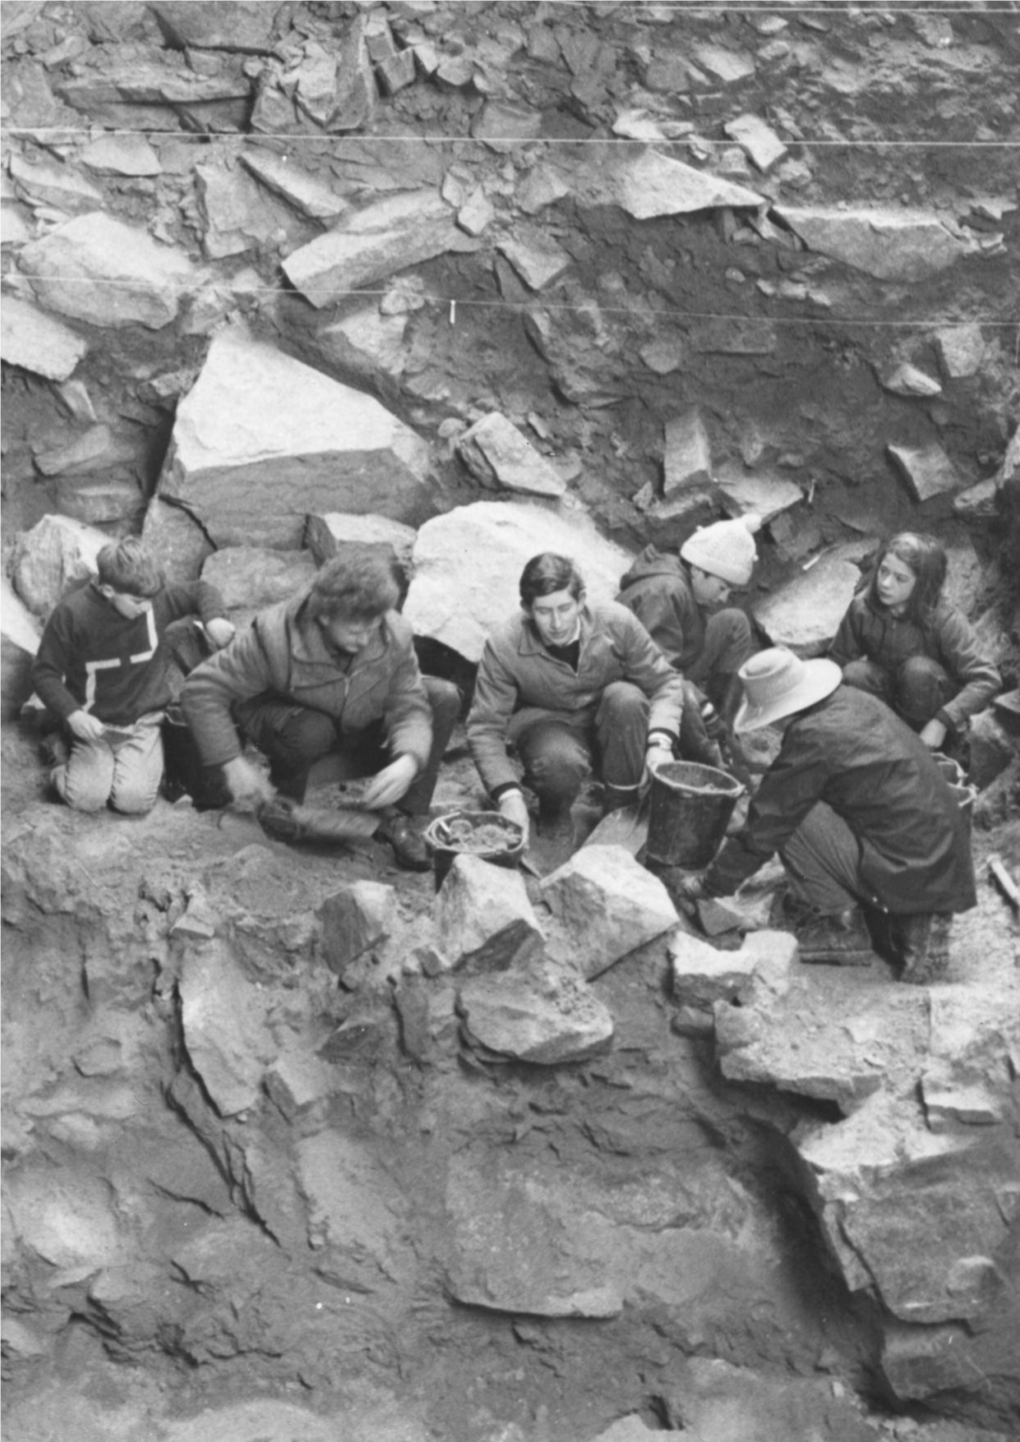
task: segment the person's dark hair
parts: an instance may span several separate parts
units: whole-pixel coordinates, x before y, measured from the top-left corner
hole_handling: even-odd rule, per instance
[[[925,533],[901,532],[888,539],[879,549],[868,586],[868,598],[877,602],[877,579],[879,568],[887,555],[893,555],[907,566],[917,579],[906,605],[903,618],[921,625],[929,624],[940,598],[946,578],[948,565],[946,553],[940,542],[934,537]]]
[[[571,559],[548,551],[531,558],[526,564],[520,578],[519,589],[522,606],[530,609],[537,598],[567,589],[576,601],[584,590],[583,578]]]
[[[374,619],[395,608],[400,598],[400,585],[393,560],[377,551],[365,551],[359,554],[346,553],[330,560],[320,570],[312,583],[304,610],[309,619],[343,616],[353,620]]]
[[[163,578],[159,568],[140,540],[130,537],[102,546],[96,557],[97,574],[100,585],[108,585],[116,592],[142,598],[149,598],[157,594],[162,588]]]

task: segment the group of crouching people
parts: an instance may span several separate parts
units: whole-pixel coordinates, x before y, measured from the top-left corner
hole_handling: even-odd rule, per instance
[[[680,901],[727,896],[778,852],[788,883],[773,908],[773,922],[797,933],[802,960],[852,964],[882,953],[912,982],[934,981],[947,967],[950,920],[976,902],[968,826],[937,758],[966,735],[968,717],[988,704],[1001,682],[964,617],[943,598],[946,554],[933,538],[906,532],[882,545],[825,658],[804,660],[782,647],[758,649],[747,613],[726,604],[732,591],[749,585],[756,558],[754,517],[703,526],[672,555],[648,546],[623,578],[616,602],[591,605],[573,560],[550,552],[532,557],[520,575],[520,609],[491,631],[478,668],[466,729],[471,753],[489,799],[525,833],[569,833],[574,803],[591,778],[598,778],[604,812],[639,803],[656,767],[677,757],[718,766],[742,754],[739,738],[767,726],[783,733],[777,756],[764,770],[742,821],[705,871],[670,879]],[[457,685],[421,672],[410,626],[399,610],[404,578],[394,560],[370,546],[324,564],[307,587],[236,632],[213,585],[167,585],[141,543],[129,538],[100,551],[96,578],[60,601],[47,624],[33,669],[37,694],[62,727],[50,754],[52,784],[62,800],[79,809],[145,813],[156,801],[163,771],[161,724],[170,698],[169,668],[175,623],[199,624],[208,654],[184,680],[179,702],[207,775],[217,779],[225,800],[252,805],[301,803],[317,766],[340,753],[348,774],[368,778],[360,803],[381,818],[378,832],[402,866],[423,870],[430,864],[420,829],[462,701]],[[268,771],[252,759],[251,746],[268,758]]]

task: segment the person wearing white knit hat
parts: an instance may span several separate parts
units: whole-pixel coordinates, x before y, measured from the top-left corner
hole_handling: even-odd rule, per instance
[[[700,527],[680,547],[679,555],[664,554],[651,544],[644,549],[622,579],[617,600],[634,612],[671,664],[683,674],[687,684],[678,753],[685,759],[719,766],[723,758],[713,733],[730,724],[741,695],[737,672],[755,651],[750,619],[740,608],[726,606],[732,590],[749,585],[757,555],[754,536],[762,524],[760,516],[750,514]]]

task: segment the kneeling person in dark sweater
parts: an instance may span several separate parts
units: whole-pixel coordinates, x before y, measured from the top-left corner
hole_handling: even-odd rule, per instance
[[[48,710],[62,722],[70,740],[70,751],[53,768],[50,778],[60,798],[75,809],[94,812],[108,805],[124,814],[145,814],[155,805],[163,772],[162,722],[169,699],[167,630],[173,622],[197,613],[215,650],[229,642],[235,629],[223,616],[223,601],[216,588],[203,581],[181,585],[164,585],[160,571],[140,541],[130,538],[103,547],[97,558],[97,578],[64,596],[49,617],[32,669],[33,686]]]

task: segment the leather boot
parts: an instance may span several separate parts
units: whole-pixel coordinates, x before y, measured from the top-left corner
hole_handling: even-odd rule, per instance
[[[836,913],[823,913],[787,893],[781,893],[774,902],[769,919],[769,926],[794,932],[797,938],[799,959],[802,963],[853,966],[870,966],[874,955],[871,939],[863,914],[858,906],[850,906]]]
[[[902,960],[901,981],[914,985],[924,985],[941,980],[949,966],[949,939],[952,917],[950,913],[922,913],[893,918],[898,949]]]

